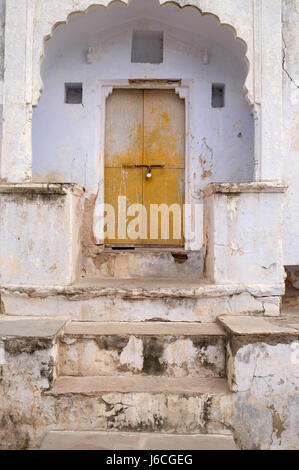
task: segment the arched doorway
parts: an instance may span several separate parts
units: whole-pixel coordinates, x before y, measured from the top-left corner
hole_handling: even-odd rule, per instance
[[[203,244],[202,193],[207,184],[214,182],[248,182],[253,180],[254,162],[254,132],[253,119],[243,88],[247,73],[244,45],[236,41],[231,29],[221,26],[215,17],[202,15],[193,7],[181,9],[170,3],[162,7],[156,1],[132,0],[129,5],[112,4],[107,8],[93,8],[84,15],[72,16],[68,24],[59,26],[46,44],[42,72],[44,90],[33,118],[33,177],[37,180],[75,182],[86,188],[86,245],[106,243],[97,232],[92,240],[91,230],[95,201],[99,204],[112,201],[107,188],[115,194],[117,186],[121,187],[120,196],[130,196],[132,187],[135,191],[132,204],[144,199],[144,176],[121,185],[124,169],[109,182],[108,167],[105,163],[107,156],[107,117],[111,100],[120,92],[133,102],[134,111],[139,101],[142,116],[151,114],[145,109],[147,90],[172,94],[174,101],[182,101],[182,118],[178,118],[178,112],[173,112],[173,120],[181,119],[185,126],[175,135],[179,146],[183,147],[180,175],[159,201],[149,198],[149,202],[189,204],[190,210],[184,221],[185,232],[176,245],[189,250],[200,252]],[[109,140],[123,143],[123,151],[127,151],[129,137],[138,119],[128,108],[120,115],[113,115]],[[169,181],[170,172],[166,177],[165,161],[154,162],[162,169],[153,168],[153,161],[131,160],[120,165],[144,165],[143,169],[135,169],[135,174],[150,171],[154,180],[160,171],[162,181]],[[122,238],[118,241],[108,237],[115,245],[136,246],[141,241],[143,245],[152,245],[149,238],[131,241]],[[161,121],[158,120],[157,129],[164,144],[171,136],[161,134]],[[141,129],[143,138],[142,147],[146,145],[146,126]],[[199,222],[195,223],[192,213],[199,208]],[[189,243],[190,233],[197,235],[195,242]],[[166,245],[159,234],[156,245]],[[163,104],[157,114],[164,115]],[[122,108],[119,101],[115,109]]]

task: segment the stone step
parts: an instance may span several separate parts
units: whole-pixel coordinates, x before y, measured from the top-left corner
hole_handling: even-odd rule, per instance
[[[76,322],[71,322],[64,328],[64,333],[59,339],[59,356],[58,374],[72,376],[119,375],[125,375],[140,374],[145,375],[176,376],[181,377],[186,376],[225,377],[225,359],[226,337],[223,329],[215,323],[147,322],[132,323]]]
[[[46,434],[41,446],[41,450],[178,450],[238,450],[232,436],[226,435],[216,435],[190,434],[186,435],[157,433],[108,432],[100,431],[51,431]]]
[[[45,393],[48,397],[54,399],[53,405],[55,410],[56,430],[110,430],[144,432],[150,432],[214,434],[229,434],[232,421],[232,395],[228,390],[226,380],[219,378],[210,378],[188,377],[180,378],[158,377],[104,377],[59,377],[51,390]]]
[[[204,260],[203,251],[188,252],[183,249],[157,248],[146,249],[138,248],[127,250],[117,250],[107,249],[96,252],[97,247],[93,246],[90,253],[86,253],[82,265],[82,276],[90,279],[95,278],[101,278],[105,279],[110,278],[120,278],[127,279],[145,277],[157,277],[174,278],[179,279],[183,276],[195,276],[199,278],[203,277],[204,265]]]
[[[103,393],[117,392],[124,393],[143,393],[158,394],[162,393],[183,395],[218,394],[223,394],[228,393],[228,387],[225,379],[217,378],[191,377],[187,377],[181,378],[148,376],[144,377],[110,376],[86,377],[79,377],[61,376],[56,381],[52,389],[48,394],[53,395],[79,394],[91,396]]]
[[[213,323],[219,315],[228,314],[254,314],[263,315],[270,311],[272,315],[279,314],[280,304],[280,296],[284,291],[284,286],[234,284],[226,285],[214,285],[202,280],[183,277],[178,280],[170,279],[140,279],[86,280],[70,287],[46,287],[30,286],[0,287],[1,303],[3,313],[14,316],[21,311],[22,315],[35,316],[56,316],[81,321],[125,322],[164,321]]]

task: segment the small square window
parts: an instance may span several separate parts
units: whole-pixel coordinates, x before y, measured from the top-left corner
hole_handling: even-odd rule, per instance
[[[70,104],[82,104],[83,94],[83,88],[82,83],[65,83],[65,103]]]
[[[225,85],[223,84],[213,84],[212,87],[212,107],[215,108],[223,108],[225,104]]]
[[[163,51],[164,35],[163,31],[140,31],[134,30],[132,40],[132,46],[131,63],[148,63],[157,64],[163,62]]]

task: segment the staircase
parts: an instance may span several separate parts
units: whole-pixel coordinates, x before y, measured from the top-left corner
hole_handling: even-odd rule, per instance
[[[94,449],[125,450],[144,449],[152,450],[161,449],[191,450],[196,449],[236,449],[231,433],[232,396],[228,389],[225,374],[225,359],[226,337],[224,330],[215,323],[147,322],[130,322],[116,323],[71,321],[67,324],[58,340],[57,380],[47,394],[55,399],[56,422],[55,431],[48,432],[42,444],[42,449]]]
[[[35,341],[29,350],[39,347],[40,336],[45,334],[47,322],[56,322],[56,331],[46,349],[43,359],[37,354],[32,370],[37,371],[36,386],[40,391],[40,402],[44,412],[36,425],[38,436],[31,434],[28,442],[44,449],[162,449],[237,449],[232,436],[235,431],[233,394],[229,391],[226,374],[227,344],[230,332],[217,324],[217,318],[222,315],[252,315],[258,317],[279,312],[281,289],[257,284],[211,284],[205,279],[183,276],[179,278],[147,277],[125,279],[111,278],[86,278],[71,286],[10,286],[1,288],[1,310],[9,320],[9,329],[18,312],[31,323],[28,341]],[[46,374],[46,386],[40,379],[40,371]],[[36,336],[31,331],[40,322]],[[23,339],[23,325],[18,336]],[[27,372],[31,384],[31,370]],[[11,361],[15,361],[13,350]],[[130,258],[125,254],[126,263]]]

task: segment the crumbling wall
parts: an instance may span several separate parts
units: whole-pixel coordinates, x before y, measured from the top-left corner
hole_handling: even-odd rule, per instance
[[[299,408],[298,385],[299,343],[297,339],[283,337],[264,341],[259,339],[242,342],[230,341],[228,352],[228,379],[233,395],[227,394],[209,401],[207,394],[197,398],[163,394],[153,396],[149,394],[111,393],[88,397],[80,394],[55,396],[50,390],[56,375],[58,358],[57,353],[57,337],[47,338],[37,336],[33,338],[15,338],[1,337],[0,342],[0,449],[21,449],[38,448],[46,432],[53,429],[106,429],[160,432],[168,432],[174,429],[178,433],[200,432],[221,433],[232,430],[238,445],[243,449],[299,449]]]
[[[228,348],[228,378],[230,387],[234,392],[234,409],[233,426],[237,444],[244,449],[274,450],[279,449],[286,449],[293,450],[299,448],[299,398],[298,394],[299,380],[299,341],[290,339],[287,343],[282,338],[269,344],[259,341],[253,343],[236,346],[236,344]]]
[[[54,341],[28,338],[6,339],[0,342],[0,397],[0,449],[9,449],[18,450],[38,446],[46,431],[48,426],[54,423],[54,399],[43,395],[44,391],[49,389],[52,384],[55,373],[56,349]]]

